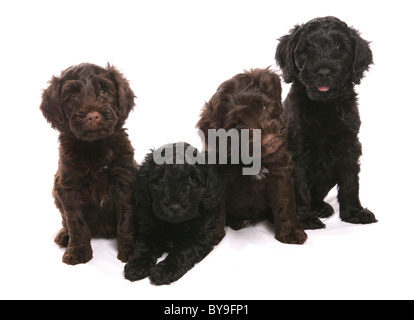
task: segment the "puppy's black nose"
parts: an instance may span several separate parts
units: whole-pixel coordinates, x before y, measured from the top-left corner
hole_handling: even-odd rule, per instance
[[[178,203],[173,203],[169,205],[169,208],[171,212],[176,214],[180,212],[182,208],[182,205]]]
[[[89,124],[96,124],[100,122],[102,118],[101,114],[99,112],[93,111],[95,112],[91,112],[86,115],[86,118]]]
[[[317,74],[318,78],[324,80],[329,79],[331,75],[331,70],[326,68],[323,68],[319,70]]]

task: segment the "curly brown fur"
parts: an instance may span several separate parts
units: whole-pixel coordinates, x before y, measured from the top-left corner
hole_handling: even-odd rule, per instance
[[[53,77],[48,88],[44,91],[40,108],[49,123],[60,132],[59,164],[55,179],[53,194],[56,205],[61,212],[63,227],[55,238],[55,243],[66,248],[62,261],[72,265],[88,262],[92,257],[91,237],[117,238],[119,250],[118,258],[126,263],[133,251],[134,241],[133,207],[131,186],[137,171],[137,166],[134,160],[134,152],[123,125],[134,105],[134,94],[124,76],[111,65],[104,68],[92,64],[87,63],[70,67],[63,71],[59,77]]]
[[[158,285],[169,284],[179,279],[197,263],[201,261],[223,238],[225,230],[225,218],[223,200],[224,184],[213,166],[205,164],[190,164],[186,162],[182,164],[159,164],[154,161],[154,155],[151,151],[146,157],[140,169],[135,182],[135,195],[137,202],[137,216],[138,230],[136,246],[134,256],[125,266],[125,277],[132,281],[140,280],[149,276],[153,284]],[[169,253],[166,259],[156,265],[157,259],[165,252]],[[174,160],[178,157],[175,143],[168,146],[174,151]],[[196,149],[186,143],[183,150],[189,149],[196,153]]]
[[[255,69],[239,74],[220,85],[217,91],[203,109],[197,126],[204,134],[206,138],[206,148],[208,148],[208,129],[223,129],[227,131],[231,129],[261,129],[261,172],[256,175],[242,175],[243,164],[227,164],[218,166],[221,173],[227,183],[226,200],[226,214],[227,224],[234,229],[239,229],[262,219],[268,219],[274,222],[276,239],[284,243],[301,244],[306,241],[307,236],[298,222],[298,218],[295,205],[292,174],[293,167],[291,157],[287,151],[287,132],[286,127],[282,119],[281,86],[279,76],[267,69]]]
[[[297,25],[286,35],[282,37],[276,51],[276,61],[282,69],[285,82],[293,84],[284,104],[284,117],[289,129],[288,142],[295,166],[294,174],[296,201],[301,223],[305,229],[314,229],[326,227],[318,218],[328,217],[334,213],[333,207],[323,201],[330,189],[337,185],[341,219],[351,223],[368,223],[377,222],[374,214],[361,206],[359,198],[359,180],[358,175],[360,170],[359,159],[362,153],[358,137],[360,121],[354,84],[359,84],[365,72],[373,62],[369,43],[360,37],[358,31],[349,27],[342,21],[334,17],[326,17],[312,20],[303,25]]]

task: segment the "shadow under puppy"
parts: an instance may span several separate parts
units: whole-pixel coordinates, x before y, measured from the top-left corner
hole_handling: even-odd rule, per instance
[[[292,175],[293,168],[291,157],[287,151],[287,128],[282,119],[281,86],[279,76],[268,69],[254,69],[237,75],[221,84],[216,92],[203,108],[197,127],[204,133],[206,150],[212,152],[210,143],[216,144],[216,138],[209,139],[209,132],[213,129],[219,130],[223,129],[228,133],[238,133],[237,138],[232,143],[237,142],[235,150],[234,145],[227,145],[227,152],[224,156],[227,164],[219,164],[218,168],[227,184],[226,197],[226,223],[232,228],[237,230],[264,219],[274,221],[275,233],[275,238],[283,243],[296,244],[303,244],[308,237],[299,223],[295,204],[293,180]],[[244,170],[252,165],[244,162],[242,158],[243,151],[249,153],[253,150],[256,142],[259,146],[258,155],[253,155],[253,162],[258,161],[260,165],[256,174],[244,174]],[[252,134],[253,130],[260,130],[261,136],[258,142]],[[242,136],[242,129],[249,134],[249,139],[243,143]],[[232,159],[237,151],[239,159]],[[218,157],[222,157],[218,148]]]
[[[137,203],[137,218],[138,230],[135,251],[133,257],[125,266],[125,278],[134,281],[150,277],[152,284],[159,285],[169,284],[179,279],[197,263],[201,261],[225,235],[225,218],[223,196],[224,184],[217,173],[215,167],[203,163],[207,161],[188,161],[188,157],[195,160],[201,156],[197,149],[186,143],[168,144],[147,154],[135,181],[135,196]],[[157,264],[157,259],[165,252],[169,253],[165,259]]]
[[[60,132],[59,163],[55,179],[53,193],[56,205],[61,212],[63,227],[54,240],[59,246],[66,247],[62,262],[72,265],[84,263],[92,259],[91,237],[118,238],[118,258],[125,263],[134,251],[134,220],[132,194],[132,185],[138,169],[134,157],[134,151],[123,126],[134,105],[134,94],[125,78],[115,67],[108,65],[104,68],[89,63],[85,63],[65,69],[59,77],[53,77],[48,88],[43,93],[40,109],[49,123]]]
[[[302,25],[297,25],[286,35],[282,37],[276,51],[276,61],[282,69],[285,82],[293,84],[284,103],[284,118],[289,127],[288,148],[292,155],[295,166],[294,175],[297,206],[301,224],[306,229],[316,229],[326,227],[318,218],[328,217],[334,213],[333,207],[323,201],[333,186],[338,185],[338,199],[340,206],[340,218],[345,222],[366,224],[377,221],[373,213],[361,206],[359,198],[359,178],[360,166],[359,161],[362,151],[358,136],[361,123],[357,105],[357,95],[354,90],[354,85],[359,84],[365,72],[373,62],[372,55],[368,42],[361,38],[358,31],[349,27],[342,21],[334,17],[315,18]]]

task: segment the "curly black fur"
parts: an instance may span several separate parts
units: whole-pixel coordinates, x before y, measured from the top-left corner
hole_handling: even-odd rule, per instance
[[[368,223],[377,222],[374,214],[361,206],[359,198],[359,180],[358,175],[360,170],[359,159],[362,153],[358,136],[360,125],[360,120],[357,103],[357,95],[354,90],[354,85],[359,84],[365,72],[373,62],[372,55],[368,42],[360,37],[359,32],[334,17],[326,17],[312,20],[303,25],[297,25],[286,35],[282,37],[276,51],[276,61],[282,69],[285,82],[293,84],[284,104],[284,118],[289,127],[288,140],[288,148],[292,155],[295,166],[294,174],[296,202],[301,224],[306,229],[315,229],[325,227],[318,217],[328,217],[334,213],[333,207],[323,201],[330,189],[337,185],[341,220],[353,223]]]
[[[174,164],[157,164],[154,160],[154,152],[147,154],[143,164],[139,171],[135,184],[135,194],[137,202],[137,212],[138,234],[134,256],[125,267],[125,278],[134,281],[149,277],[154,285],[169,284],[179,279],[197,263],[201,261],[221,240],[225,234],[224,191],[224,185],[216,171],[215,167],[204,164],[190,164],[186,162],[182,164],[176,164],[176,150],[175,145],[166,146],[174,149]],[[165,260],[157,264],[157,259],[165,252],[169,253]],[[197,152],[192,146],[185,144],[185,151],[190,148]]]

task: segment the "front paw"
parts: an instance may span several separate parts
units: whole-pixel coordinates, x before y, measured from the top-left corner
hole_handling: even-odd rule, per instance
[[[176,281],[181,278],[184,274],[183,272],[179,272],[181,271],[176,267],[170,264],[162,262],[160,262],[152,271],[150,276],[151,282],[155,285],[168,285]]]
[[[374,215],[370,210],[366,209],[352,209],[350,210],[341,210],[341,211],[340,215],[342,220],[349,223],[358,224],[368,224],[377,222],[377,220]]]
[[[281,235],[276,234],[275,238],[281,242],[283,243],[290,244],[301,244],[305,243],[307,239],[307,235],[303,229],[299,227],[297,228],[292,228],[292,229],[289,234]]]
[[[154,267],[154,263],[138,258],[139,259],[134,259],[127,263],[124,268],[124,274],[125,278],[131,281],[136,281],[141,280],[147,277],[151,274],[151,271]]]
[[[62,228],[56,236],[54,240],[56,244],[63,248],[68,246],[69,240],[69,236],[68,232],[66,228]]]
[[[300,225],[306,230],[310,230],[321,229],[325,228],[325,224],[319,219],[315,216],[309,215],[308,216],[300,218],[299,221]]]
[[[93,256],[92,251],[90,244],[82,246],[68,246],[63,256],[62,261],[67,264],[70,265],[74,265],[78,264],[85,263],[91,260]]]
[[[124,262],[128,262],[132,257],[134,252],[134,247],[132,246],[124,246],[123,248],[119,248],[119,251],[117,257],[120,261]]]
[[[322,201],[322,202],[312,206],[312,209],[315,213],[317,217],[322,218],[327,218],[333,215],[334,214],[334,210],[331,205],[328,204]]]
[[[231,229],[236,230],[234,231],[240,230],[247,227],[251,224],[251,221],[249,220],[243,220],[231,219],[227,219],[226,223]]]

